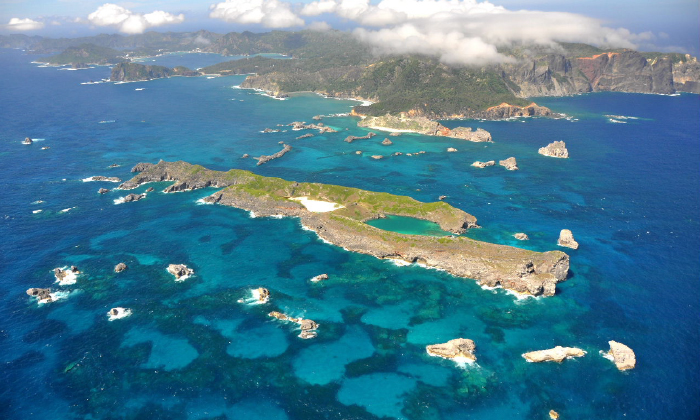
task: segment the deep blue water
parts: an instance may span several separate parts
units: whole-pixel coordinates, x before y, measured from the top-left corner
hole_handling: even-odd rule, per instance
[[[265,128],[349,111],[354,102],[302,95],[281,101],[236,88],[244,77],[167,79],[143,83],[80,85],[109,76],[107,67],[68,72],[38,67],[21,51],[1,50],[0,57],[1,132],[0,145],[0,419],[152,419],[156,418],[301,419],[371,419],[384,416],[411,419],[539,419],[555,408],[565,419],[697,419],[700,415],[700,313],[700,146],[700,97],[693,95],[592,94],[567,98],[541,98],[537,102],[573,117],[568,120],[533,119],[499,122],[466,122],[490,130],[496,143],[486,145],[413,135],[392,138],[393,146],[381,145],[382,136],[349,144],[342,140],[349,134],[364,134],[350,117],[327,117],[322,121],[342,132],[295,140],[302,132],[260,133]],[[216,169],[240,168],[292,180],[331,183],[407,195],[428,202],[446,194],[446,201],[476,216],[482,229],[469,231],[470,237],[542,251],[555,249],[559,230],[570,228],[581,246],[571,255],[571,275],[552,298],[520,300],[501,290],[483,290],[472,281],[415,266],[401,267],[325,244],[292,219],[251,218],[242,210],[195,203],[214,190],[173,194],[151,193],[141,202],[113,205],[120,193],[97,194],[97,189],[117,184],[80,181],[95,174],[129,179],[129,169],[138,161],[187,160]],[[426,355],[424,346],[459,337],[474,339],[478,364],[464,368]],[[589,352],[586,357],[557,364],[528,364],[520,354],[557,345],[576,346]],[[637,368],[623,373],[598,354],[610,339],[628,344],[637,354]],[[316,339],[302,341],[293,327],[266,317],[271,309],[313,319],[321,325]],[[29,286],[71,291],[66,299],[40,306],[24,293]],[[83,272],[74,286],[54,285],[52,268],[76,264]],[[564,160],[537,155],[537,149],[555,140],[565,140],[572,158]],[[470,167],[474,160],[502,159],[515,155],[520,171]],[[279,140],[293,145],[293,151],[260,167],[240,155],[270,154],[280,149]],[[168,64],[196,68],[218,59],[207,55],[167,56]],[[164,270],[169,263],[183,263],[195,269],[195,276],[179,284]],[[237,302],[262,285],[273,293],[266,305],[248,305]],[[115,305],[133,309],[133,316],[109,322],[105,313]],[[623,124],[610,123],[605,114],[638,117]],[[310,277],[328,272],[329,280],[311,284]],[[519,243],[511,235],[525,231],[531,240]],[[44,140],[27,147],[20,143],[26,136]],[[115,275],[113,266],[124,261],[129,270]],[[425,150],[425,155],[388,156]]]

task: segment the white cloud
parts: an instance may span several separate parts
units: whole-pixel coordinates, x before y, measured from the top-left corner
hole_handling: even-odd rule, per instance
[[[210,6],[210,17],[223,20],[227,22],[233,22],[241,24],[258,24],[270,28],[285,28],[305,25],[305,22],[292,11],[289,3],[283,2],[276,0],[227,0]]]
[[[88,16],[88,21],[97,26],[112,26],[117,27],[120,32],[131,34],[136,34],[145,32],[149,28],[163,25],[184,22],[184,14],[176,15],[162,11],[155,11],[151,13],[145,14],[136,13],[116,4],[106,3]]]
[[[310,23],[307,27],[307,29],[320,32],[327,31],[332,29],[331,25],[326,22],[322,21],[317,21]]]
[[[27,18],[23,19],[19,18],[11,18],[9,22],[6,26],[6,29],[10,30],[23,31],[27,31],[40,29],[44,27],[44,23]]]

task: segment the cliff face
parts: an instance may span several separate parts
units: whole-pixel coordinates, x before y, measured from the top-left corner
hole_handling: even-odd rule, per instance
[[[538,96],[562,96],[588,92],[609,91],[643,93],[669,94],[681,91],[699,93],[700,68],[696,59],[688,55],[684,61],[674,63],[671,57],[667,56],[648,58],[636,51],[598,53],[590,57],[568,58],[562,55],[552,54],[503,67],[503,75],[515,83],[521,90],[516,94],[521,97]]]
[[[144,81],[161,78],[165,78],[173,76],[197,76],[201,74],[181,66],[172,69],[164,66],[146,65],[128,62],[123,62],[113,66],[111,74],[110,81]]]

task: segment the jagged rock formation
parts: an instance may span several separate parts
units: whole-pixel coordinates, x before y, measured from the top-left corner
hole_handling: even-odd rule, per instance
[[[491,287],[500,286],[521,293],[550,296],[555,295],[556,283],[566,279],[569,266],[569,256],[560,251],[538,252],[472,240],[466,237],[436,237],[416,235],[406,235],[374,228],[363,222],[388,214],[412,217],[435,222],[445,231],[459,233],[476,226],[476,218],[444,202],[422,203],[412,198],[331,185],[292,182],[276,178],[267,178],[240,170],[217,172],[183,162],[160,162],[121,185],[122,189],[135,188],[147,182],[168,181],[192,189],[213,186],[224,189],[204,198],[205,202],[231,206],[253,212],[260,217],[278,215],[301,218],[301,224],[326,241],[352,252],[358,252],[384,259],[396,259],[442,269],[456,276],[475,279],[481,284]],[[307,210],[301,203],[287,199],[291,197],[303,197],[340,204],[344,207],[329,212],[317,213]]]
[[[29,145],[33,144],[33,140],[31,138],[27,137],[23,140],[22,144],[27,145]]]
[[[579,245],[575,240],[571,231],[567,229],[562,229],[557,243],[559,246],[566,247],[574,249],[578,249]]]
[[[504,167],[508,170],[512,171],[514,170],[518,170],[517,162],[515,158],[516,157],[509,157],[508,159],[502,160],[499,161],[499,165]]]
[[[393,143],[390,139],[386,138],[380,143],[383,145],[392,145]]]
[[[44,303],[49,303],[54,301],[51,295],[51,290],[47,288],[31,288],[26,291],[27,295],[35,297],[39,302]]]
[[[344,141],[350,143],[351,143],[356,140],[369,139],[377,135],[373,132],[369,132],[367,135],[363,136],[350,136],[346,137]]]
[[[457,338],[441,344],[428,345],[426,348],[427,353],[432,356],[446,358],[448,359],[463,358],[475,361],[476,357],[474,354],[475,348],[475,344],[473,340],[461,338]]]
[[[524,353],[522,356],[529,362],[538,362],[553,361],[561,363],[564,360],[569,358],[585,356],[586,352],[578,348],[556,346],[555,348]]]
[[[305,138],[309,138],[315,136],[311,133],[307,133],[307,134],[302,135],[295,138],[297,140],[303,139]]]
[[[493,166],[495,165],[495,161],[491,160],[493,161],[482,162],[480,161],[476,161],[470,166],[472,166],[480,168],[484,168],[489,166]]]
[[[151,167],[155,165],[151,163],[139,163],[135,165],[131,170],[132,173],[142,172]]]
[[[529,240],[529,238],[527,234],[523,233],[517,233],[513,235],[516,238],[514,239],[523,240]]]
[[[291,322],[299,324],[301,331],[299,335],[300,338],[305,339],[313,338],[317,336],[317,330],[319,326],[315,321],[308,319],[289,317],[288,315],[275,311],[273,311],[268,314],[268,316],[278,319],[278,320]]]
[[[147,196],[145,195],[147,194],[135,194],[131,193],[133,194],[128,194],[127,196],[123,197],[122,202],[126,203],[139,201]]]
[[[617,368],[622,371],[635,368],[636,362],[636,357],[632,349],[625,345],[621,343],[611,340],[609,342],[610,348],[609,355],[611,355],[614,362]]]
[[[101,188],[98,190],[99,195],[100,194],[104,194],[110,192],[110,190],[109,189]]]
[[[270,293],[268,289],[261,287],[257,289],[255,289],[255,294],[259,303],[266,303],[269,301],[270,297]]]
[[[128,268],[126,264],[122,262],[120,262],[115,266],[114,271],[115,273],[119,273],[127,269]]]
[[[189,268],[183,264],[171,264],[167,267],[167,271],[174,276],[176,281],[184,281],[189,277],[194,274],[194,270]]]
[[[569,158],[568,150],[566,149],[566,145],[564,141],[555,141],[544,147],[540,148],[538,151],[539,154],[546,156],[554,157],[559,158]]]
[[[511,105],[507,103],[502,103],[499,105],[490,107],[485,110],[478,113],[478,118],[494,120],[495,119],[501,119],[517,117],[548,117],[553,115],[552,111],[549,108],[537,105],[534,102],[526,106]]]
[[[283,149],[276,153],[272,155],[263,155],[257,158],[253,158],[259,162],[257,162],[257,166],[261,165],[271,160],[276,159],[281,157],[292,149],[292,147],[288,145],[284,145]]]
[[[674,88],[678,91],[700,94],[700,64],[696,58],[686,54],[683,61],[674,63],[672,71],[673,82]]]

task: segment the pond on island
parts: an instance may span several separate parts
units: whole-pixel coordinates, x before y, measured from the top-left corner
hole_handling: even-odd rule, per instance
[[[386,218],[375,219],[365,222],[369,225],[384,230],[404,234],[434,236],[447,236],[452,234],[443,230],[442,230],[438,224],[433,222],[410,217],[391,215],[387,215]]]

